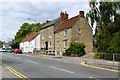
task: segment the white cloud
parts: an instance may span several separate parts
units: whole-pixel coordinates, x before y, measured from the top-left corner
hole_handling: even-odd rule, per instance
[[[88,2],[80,2],[77,0],[75,0],[79,2],[62,2],[52,1],[50,0],[50,2],[8,2],[10,1],[5,2],[6,0],[0,3],[0,5],[3,5],[2,6],[2,7],[0,6],[0,9],[2,8],[2,13],[0,13],[0,19],[2,20],[0,24],[1,26],[2,24],[2,36],[5,36],[1,38],[0,39],[1,40],[5,40],[9,41],[7,40],[14,38],[15,33],[16,33],[21,25],[26,22],[31,22],[26,20],[28,19],[26,18],[30,18],[35,19],[39,22],[45,22],[47,20],[51,20],[56,18],[60,16],[60,12],[63,11],[67,11],[68,15],[69,13],[69,18],[70,18],[74,16],[78,15],[80,10],[84,10],[86,14],[87,11],[88,13]],[[74,0],[70,0],[72,1]]]

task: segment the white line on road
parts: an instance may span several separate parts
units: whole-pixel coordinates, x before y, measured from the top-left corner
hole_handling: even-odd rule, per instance
[[[70,73],[75,73],[67,70],[66,70],[58,68],[53,66],[48,66],[55,69],[57,69],[63,71]]]
[[[68,61],[63,61],[66,63],[71,63]]]
[[[39,64],[39,63],[32,61],[28,60],[24,60],[30,62],[37,64]]]
[[[88,78],[92,78],[94,77],[90,77]]]
[[[20,59],[22,58],[15,57],[14,58]]]

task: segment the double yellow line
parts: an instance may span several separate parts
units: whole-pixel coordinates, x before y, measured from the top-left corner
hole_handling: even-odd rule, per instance
[[[0,65],[1,65],[7,69],[12,73],[15,74],[15,75],[23,80],[31,80],[25,76],[12,68],[9,66],[1,62],[0,61]]]
[[[115,72],[120,72],[119,70],[116,70],[105,68],[98,67],[85,64],[85,62],[83,61],[81,61],[81,64],[85,66],[95,68],[99,69],[112,71]]]

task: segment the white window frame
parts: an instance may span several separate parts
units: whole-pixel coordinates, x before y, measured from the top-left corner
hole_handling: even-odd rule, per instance
[[[48,28],[51,29],[51,26]]]
[[[58,32],[58,37],[60,37],[60,32]]]
[[[64,43],[64,48],[67,48],[67,40],[65,40]]]
[[[44,43],[42,43],[42,48],[44,48]]]
[[[81,29],[78,29],[78,33],[81,34]]]
[[[44,29],[42,29],[42,32],[44,32]]]
[[[52,35],[52,34],[50,31],[49,36],[50,39]]]
[[[59,41],[57,41],[58,46],[57,46],[59,49]]]
[[[52,48],[52,42],[49,42],[49,48]]]
[[[64,36],[67,36],[67,31],[66,33],[67,29],[65,29],[64,34]]]
[[[44,40],[44,34],[42,34],[42,40]]]

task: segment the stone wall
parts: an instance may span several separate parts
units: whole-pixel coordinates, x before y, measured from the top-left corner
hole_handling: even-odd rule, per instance
[[[65,51],[68,47],[69,49],[69,45],[71,41],[71,28],[67,29],[67,36],[64,36],[65,30],[58,31],[60,32],[60,37],[58,37],[58,32],[55,33],[55,50],[58,51],[59,51],[60,55],[64,52],[62,51]],[[64,47],[64,41],[67,40],[67,48]],[[58,46],[58,40],[59,42],[59,49]]]
[[[71,38],[72,36],[71,41],[76,42],[84,43],[86,48],[85,47],[85,52],[88,53],[92,52],[93,48],[93,38],[92,29],[89,25],[87,21],[86,22],[85,18],[80,17],[79,19],[72,28],[72,34]],[[80,32],[79,34],[79,30],[80,28]]]
[[[41,39],[40,42],[40,48],[42,48],[42,44],[44,43],[44,47],[46,47],[45,41],[46,43],[48,40],[48,50],[54,50],[54,24],[53,26],[52,24],[51,29],[48,28],[51,26],[44,28],[44,32],[42,28],[42,30],[40,30],[41,35],[40,38]],[[51,41],[52,45],[51,49],[49,46],[49,45]],[[51,31],[51,38],[49,38],[49,34]],[[42,35],[44,35],[44,40],[42,39]]]

